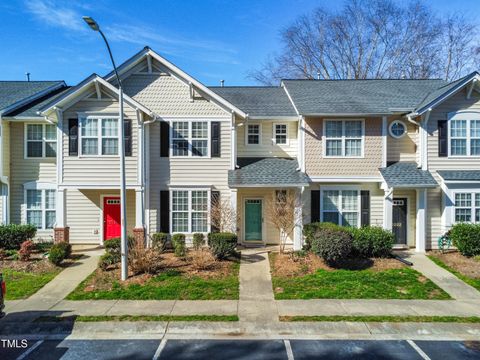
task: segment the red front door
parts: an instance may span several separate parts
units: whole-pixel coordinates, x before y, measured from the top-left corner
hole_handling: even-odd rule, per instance
[[[103,206],[104,222],[104,240],[119,237],[121,236],[121,227],[120,204],[120,198],[116,197],[105,197]]]

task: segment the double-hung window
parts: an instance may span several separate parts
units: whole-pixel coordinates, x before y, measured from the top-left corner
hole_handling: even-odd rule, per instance
[[[80,123],[81,155],[118,155],[118,118],[112,117],[87,117],[80,119]]]
[[[468,120],[464,119],[457,119],[449,121],[449,135],[450,139],[449,144],[451,156],[480,156],[480,119],[472,119]]]
[[[56,149],[57,143],[56,126],[49,124],[26,124],[26,158],[56,157]]]
[[[171,200],[172,232],[175,233],[179,232],[182,233],[208,232],[208,217],[209,191],[205,190],[171,190]]]
[[[274,138],[275,144],[280,145],[286,145],[288,142],[288,125],[286,124],[274,124],[273,128],[274,130]]]
[[[324,130],[325,138],[325,149],[324,153],[326,157],[359,157],[363,156],[364,136],[364,122],[361,120],[325,120]]]
[[[172,155],[175,157],[186,157],[190,156],[197,157],[205,157],[209,156],[209,149],[210,129],[208,121],[172,121]]]
[[[321,201],[322,205],[321,210],[321,218],[323,222],[331,222],[340,225],[358,227],[360,220],[360,198],[358,190],[350,190],[330,189],[328,190],[322,190],[321,195]]]
[[[26,189],[26,223],[29,224],[34,225],[39,229],[51,229],[54,227],[56,216],[55,210],[56,200],[56,191],[48,189]]]
[[[480,192],[460,192],[454,194],[454,205],[455,209],[454,214],[454,223],[463,222],[480,223]]]
[[[246,128],[246,141],[247,145],[260,145],[261,143],[261,125],[259,124],[248,124]]]

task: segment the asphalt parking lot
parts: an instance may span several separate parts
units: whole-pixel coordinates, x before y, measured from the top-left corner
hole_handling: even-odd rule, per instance
[[[28,348],[0,348],[0,359],[5,360],[16,359],[20,360],[29,359],[43,360],[60,359],[70,360],[91,359],[159,359],[180,360],[207,359],[211,360],[222,359],[246,360],[255,359],[264,360],[277,359],[296,360],[307,359],[422,359],[480,359],[480,342],[442,341],[420,341],[340,340],[168,340],[161,342],[157,340],[53,340],[37,341],[28,341]]]

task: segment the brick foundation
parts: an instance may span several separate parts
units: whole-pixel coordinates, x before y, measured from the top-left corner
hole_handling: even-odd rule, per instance
[[[136,243],[139,244],[145,244],[145,229],[143,228],[134,228],[133,231],[133,235]]]
[[[62,228],[54,228],[54,241],[55,243],[64,242],[69,242],[69,227],[64,227]]]

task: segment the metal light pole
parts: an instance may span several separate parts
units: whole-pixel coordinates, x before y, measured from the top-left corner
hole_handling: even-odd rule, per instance
[[[106,45],[114,70],[118,84],[119,92],[119,121],[118,130],[119,137],[118,146],[120,162],[120,195],[121,217],[121,280],[124,281],[128,278],[128,253],[127,230],[126,201],[126,191],[125,168],[125,157],[124,134],[123,105],[123,91],[121,81],[119,77],[112,53],[108,42],[105,36],[101,30],[97,22],[90,17],[84,16],[84,20],[92,30],[99,32],[103,39]]]

